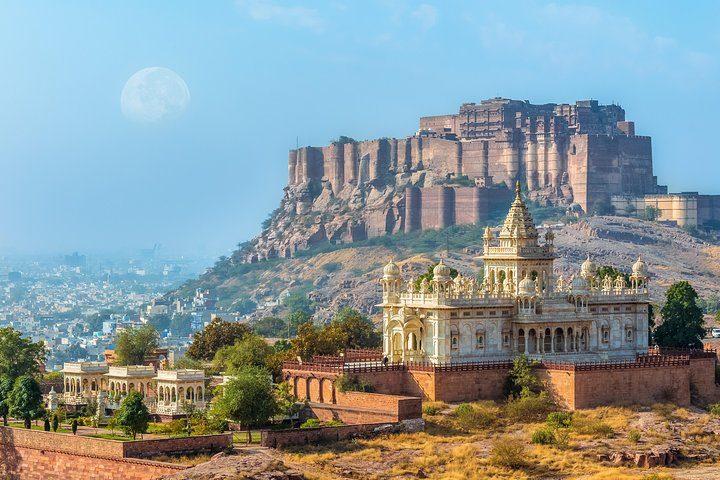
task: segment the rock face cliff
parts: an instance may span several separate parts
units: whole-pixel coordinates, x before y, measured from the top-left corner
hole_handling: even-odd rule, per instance
[[[323,243],[346,243],[394,233],[443,228],[457,224],[481,224],[506,205],[515,182],[520,181],[532,200],[545,205],[575,206],[579,210],[599,212],[610,205],[610,194],[642,194],[666,192],[653,175],[650,137],[636,136],[634,123],[625,120],[625,111],[617,105],[600,105],[595,101],[580,101],[575,104],[553,104],[535,105],[525,101],[496,98],[476,104],[463,104],[458,114],[420,118],[420,127],[415,135],[402,139],[386,138],[359,142],[345,137],[325,147],[304,147],[290,151],[288,161],[288,184],[280,206],[261,235],[246,248],[242,260],[250,263],[273,257],[291,257],[298,251]]]

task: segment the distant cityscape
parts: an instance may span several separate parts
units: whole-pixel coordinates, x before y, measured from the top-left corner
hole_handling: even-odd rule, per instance
[[[102,361],[106,350],[114,348],[115,336],[118,330],[151,322],[160,332],[162,346],[173,352],[182,352],[188,345],[191,334],[210,320],[216,311],[216,299],[210,291],[197,291],[194,297],[182,300],[166,301],[161,298],[164,294],[203,272],[212,260],[207,258],[163,258],[156,247],[128,257],[88,256],[78,252],[53,256],[8,256],[0,258],[0,327],[12,327],[36,341],[44,341],[47,347],[47,371],[60,371],[64,362],[81,360]]]

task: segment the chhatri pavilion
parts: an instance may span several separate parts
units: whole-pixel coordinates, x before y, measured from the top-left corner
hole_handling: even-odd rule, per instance
[[[399,267],[392,261],[385,266],[381,282],[383,289],[383,334],[385,354],[391,362],[418,361],[436,363],[508,359],[520,354],[539,359],[570,361],[592,361],[635,358],[636,354],[648,352],[648,272],[646,264],[640,259],[633,265],[629,285],[623,276],[598,278],[597,268],[589,258],[580,266],[578,273],[567,281],[554,271],[554,234],[549,228],[542,241],[530,213],[521,198],[518,183],[516,196],[497,238],[489,227],[485,230],[483,255],[484,275],[482,281],[460,275],[452,279],[450,268],[442,261],[434,268],[432,281],[423,280],[417,288],[414,279],[404,280]]]

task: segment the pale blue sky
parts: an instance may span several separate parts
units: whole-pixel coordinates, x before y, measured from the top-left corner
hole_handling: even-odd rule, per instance
[[[258,232],[261,221],[278,205],[287,176],[287,151],[299,136],[301,144],[322,145],[341,134],[360,139],[413,134],[419,116],[456,112],[460,103],[498,96],[542,102],[569,102],[589,98],[622,104],[639,134],[652,136],[657,175],[670,189],[720,193],[716,135],[720,106],[720,31],[718,2],[609,2],[361,1],[293,2],[251,0],[177,1],[3,1],[0,11],[0,246],[29,251],[97,251],[150,246],[155,242],[174,252],[222,254]],[[135,71],[152,66],[169,67],[185,79],[193,99],[182,117],[157,125],[137,125],[121,115],[119,100],[123,84]]]

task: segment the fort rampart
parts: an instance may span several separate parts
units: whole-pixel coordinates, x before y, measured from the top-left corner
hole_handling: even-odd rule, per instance
[[[359,364],[343,364],[329,365],[286,363],[283,370],[285,377],[293,383],[295,395],[332,412],[328,404],[337,406],[338,416],[354,421],[351,408],[367,409],[364,413],[383,412],[374,417],[357,415],[360,419],[375,418],[379,421],[390,421],[397,412],[397,419],[410,418],[417,413],[415,405],[401,414],[402,402],[411,397],[452,402],[472,401],[482,399],[502,400],[503,386],[512,361],[443,364],[413,363],[384,365],[380,362]],[[557,403],[568,409],[587,408],[610,404],[650,404],[662,401],[671,401],[680,405],[689,405],[692,391],[696,392],[698,401],[709,403],[720,399],[720,390],[715,383],[716,353],[711,351],[641,355],[631,361],[586,362],[541,362],[536,371]],[[375,394],[380,403],[372,403],[368,394],[344,393],[336,392],[333,381],[341,375],[349,375],[372,385],[380,395]],[[318,418],[331,419],[320,414]]]
[[[6,427],[0,427],[0,477],[29,479],[80,478],[110,480],[131,478],[140,480],[157,478],[162,475],[175,473],[186,468],[185,466],[140,459],[137,457],[145,457],[163,454],[179,454],[183,453],[216,452],[232,444],[232,435],[228,434],[149,440],[128,441],[124,442],[83,436]]]

